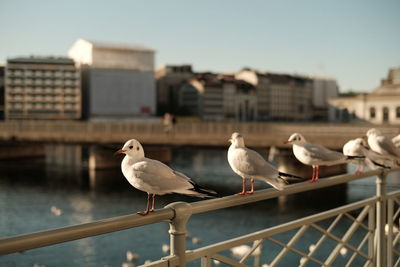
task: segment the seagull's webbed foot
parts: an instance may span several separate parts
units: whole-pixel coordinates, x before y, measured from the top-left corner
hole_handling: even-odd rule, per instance
[[[255,179],[251,178],[251,190],[250,191],[246,191],[245,193],[250,195],[254,193],[254,180]]]
[[[242,196],[246,194],[246,179],[244,178],[242,178],[242,191],[238,193],[234,194],[237,195]]]
[[[137,214],[144,216],[149,214],[151,211],[150,210],[147,210],[143,211],[137,212]]]

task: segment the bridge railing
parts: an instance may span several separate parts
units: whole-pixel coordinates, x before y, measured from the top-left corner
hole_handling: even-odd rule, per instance
[[[271,189],[256,191],[253,195],[243,196],[229,196],[221,198],[201,201],[191,203],[179,202],[172,203],[146,216],[130,215],[118,217],[62,228],[0,239],[0,255],[23,251],[31,249],[113,232],[163,221],[169,221],[170,227],[170,256],[148,264],[148,266],[185,266],[187,262],[200,259],[202,266],[211,266],[211,259],[234,266],[246,266],[245,261],[259,250],[263,243],[267,242],[281,247],[280,252],[271,259],[268,266],[275,266],[285,258],[289,252],[298,256],[301,267],[310,261],[323,266],[331,266],[337,259],[343,249],[349,250],[352,254],[343,266],[350,266],[354,261],[363,262],[364,266],[397,266],[400,262],[399,242],[400,236],[397,226],[400,214],[400,191],[386,193],[386,177],[390,172],[400,171],[400,167],[388,170],[374,170],[359,174],[349,174],[321,179],[315,183],[304,182],[287,186],[282,192]],[[253,233],[191,251],[186,251],[186,225],[192,215],[297,193],[332,186],[373,176],[377,176],[377,196],[350,204]],[[301,250],[294,245],[310,229],[320,232],[323,236],[307,251]],[[252,248],[238,261],[226,256],[223,251],[249,242],[253,242]],[[339,236],[331,230],[343,220],[347,220],[350,225],[343,236]],[[284,242],[275,237],[277,234],[299,229],[288,242]],[[337,244],[330,250],[320,249],[322,243],[329,239]],[[361,237],[354,243],[354,232]],[[258,265],[257,257],[255,257],[254,263]],[[322,227],[328,223],[328,228]],[[359,234],[360,229],[364,232]]]
[[[103,122],[83,121],[8,121],[0,122],[0,140],[8,140],[12,139],[32,141],[49,141],[90,143],[97,142],[120,143],[132,138],[138,139],[145,144],[211,145],[228,146],[227,140],[233,132],[238,131],[245,135],[247,145],[260,147],[277,146],[283,146],[283,141],[293,133],[300,131],[309,141],[333,148],[342,148],[343,144],[350,139],[365,135],[367,130],[373,126],[368,124],[358,125],[322,123],[293,123],[253,122],[249,123],[237,122],[186,122],[178,123],[170,130],[166,130],[161,122],[152,120],[148,122],[112,121]],[[399,130],[395,126],[381,126],[380,130],[387,136],[395,136]]]

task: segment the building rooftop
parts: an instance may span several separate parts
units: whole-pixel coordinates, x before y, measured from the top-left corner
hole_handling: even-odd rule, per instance
[[[116,43],[97,41],[88,40],[86,41],[92,44],[94,48],[104,49],[121,50],[139,51],[148,52],[155,52],[155,50],[149,47],[143,45],[135,44],[126,44]]]
[[[62,57],[42,56],[32,56],[28,57],[19,57],[15,58],[7,59],[7,63],[10,64],[47,64],[66,65],[74,65],[74,61],[71,59],[66,57]]]

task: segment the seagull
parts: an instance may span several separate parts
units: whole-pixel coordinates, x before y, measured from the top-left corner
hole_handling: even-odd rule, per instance
[[[384,160],[384,157],[373,151],[369,148],[366,141],[362,138],[357,138],[348,141],[343,147],[343,155],[351,157],[358,156],[361,158],[355,158],[350,161],[357,166],[357,170],[355,172],[356,174],[363,173],[365,166],[369,166],[372,170],[378,167],[387,168],[389,167],[380,164],[376,161],[380,160]],[[363,155],[366,158],[362,158]]]
[[[366,134],[368,138],[368,143],[371,149],[372,150],[377,153],[385,157],[386,159],[391,160],[398,165],[398,161],[400,160],[400,151],[388,137],[382,135],[380,131],[378,129],[372,128],[368,130]]]
[[[159,161],[147,158],[145,156],[143,148],[139,141],[132,139],[125,143],[122,149],[115,152],[119,154],[126,154],[121,164],[122,173],[132,186],[142,191],[147,192],[148,196],[147,209],[136,213],[142,215],[146,215],[154,211],[155,195],[162,195],[170,193],[176,193],[188,195],[205,198],[206,197],[215,197],[216,192],[202,188],[185,175],[172,169]]]
[[[245,145],[243,136],[236,132],[234,132],[229,140],[231,144],[228,150],[228,161],[233,171],[237,174],[242,177],[242,191],[236,195],[254,194],[254,179],[258,179],[266,182],[278,190],[283,190],[287,182],[283,177],[286,177],[302,179],[302,178],[292,175],[280,172],[270,164],[259,154],[255,151],[248,148]],[[246,192],[246,179],[250,177],[251,185],[251,190]]]
[[[296,158],[302,163],[306,165],[311,165],[313,168],[313,175],[309,182],[316,182],[319,178],[319,166],[329,166],[344,163],[349,159],[360,158],[366,158],[363,156],[346,156],[339,152],[331,150],[320,145],[312,144],[307,142],[305,138],[299,133],[293,133],[288,140],[283,143],[288,144],[293,144],[293,152]]]
[[[393,137],[392,141],[396,147],[400,149],[400,134],[398,135],[394,137]]]

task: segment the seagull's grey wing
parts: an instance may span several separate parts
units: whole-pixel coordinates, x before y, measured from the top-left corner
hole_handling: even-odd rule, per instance
[[[269,177],[278,175],[278,171],[271,165],[257,152],[247,148],[236,149],[235,165],[238,170],[243,173],[247,175],[252,176]]]
[[[400,159],[400,150],[396,148],[392,141],[388,138],[385,136],[377,136],[376,139],[376,141],[383,151],[388,154],[395,157],[399,157]]]
[[[345,157],[342,153],[328,149],[322,146],[313,144],[307,144],[305,145],[304,146],[305,151],[304,153],[308,156],[313,158],[314,159],[322,161],[335,161],[345,159]]]
[[[136,179],[140,182],[152,188],[157,191],[174,192],[177,190],[185,189],[189,189],[193,187],[189,181],[189,178],[182,174],[174,171],[166,165],[158,161],[146,158],[146,159],[137,163],[133,164],[132,168]]]

